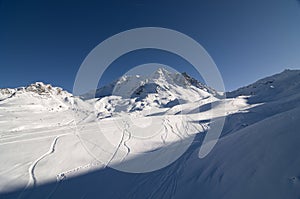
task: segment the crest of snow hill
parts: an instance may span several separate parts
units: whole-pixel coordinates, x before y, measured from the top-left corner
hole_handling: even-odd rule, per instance
[[[299,94],[300,88],[300,70],[291,70],[287,69],[282,72],[269,77],[264,78],[259,80],[254,83],[231,92],[229,92],[225,95],[228,97],[235,97],[243,95],[252,96],[251,99],[252,102],[259,102],[276,100],[280,99],[284,100],[291,97],[291,96]]]

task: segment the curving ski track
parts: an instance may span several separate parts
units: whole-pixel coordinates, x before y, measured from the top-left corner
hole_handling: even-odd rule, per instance
[[[38,163],[43,159],[49,155],[55,152],[55,147],[58,139],[63,136],[68,135],[66,134],[61,134],[63,135],[56,136],[54,140],[53,140],[49,149],[49,150],[37,159],[31,164],[28,170],[29,174],[29,179],[28,183],[19,197],[20,198],[22,198],[24,192],[30,187],[35,187],[36,185],[37,180],[35,175],[34,172],[35,169]]]

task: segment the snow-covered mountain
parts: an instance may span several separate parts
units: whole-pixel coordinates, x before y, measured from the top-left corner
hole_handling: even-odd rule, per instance
[[[199,82],[185,73],[182,74],[178,73],[172,73],[163,68],[160,68],[148,76],[134,75],[125,75],[121,77],[116,81],[110,84],[81,96],[81,98],[87,100],[87,99],[100,98],[99,102],[96,102],[99,112],[98,117],[104,118],[120,112],[127,112],[142,111],[151,109],[153,110],[173,107],[182,104],[196,102],[210,97],[215,98],[223,95]]]
[[[93,98],[95,97],[99,98],[112,95],[120,96],[124,98],[135,98],[133,97],[146,98],[152,94],[163,95],[159,98],[167,97],[171,100],[176,98],[190,101],[196,99],[186,99],[189,94],[192,97],[197,97],[197,101],[199,99],[198,96],[203,97],[207,96],[207,93],[214,95],[218,94],[214,89],[210,88],[191,77],[186,73],[172,73],[163,68],[160,68],[148,76],[134,75],[125,75],[121,77],[117,80],[110,84],[98,89],[94,92],[92,91],[82,96],[85,99]]]
[[[188,74],[171,73],[162,68],[147,76],[123,76],[113,83],[80,97],[74,96],[60,88],[38,82],[26,87],[14,89],[0,89],[0,161],[0,197],[7,198],[205,198],[213,199],[218,198],[234,199],[247,198],[300,198],[300,160],[299,156],[300,136],[300,70],[287,70],[281,73],[258,81],[248,86],[226,94],[227,98],[223,99],[222,94],[192,78]],[[214,149],[204,158],[200,159],[198,154],[201,143],[215,121],[226,116],[222,134]],[[133,168],[143,173],[139,174],[125,173],[120,171],[129,171]],[[171,163],[164,167],[163,162]]]
[[[36,83],[29,85],[25,87],[22,87],[14,89],[4,88],[6,89],[0,89],[0,100],[2,101],[9,98],[16,97],[14,96],[18,97],[30,94],[32,98],[36,97],[40,98],[44,97],[45,99],[52,98],[55,96],[59,96],[60,98],[69,97],[72,95],[70,94],[62,89],[62,88],[57,87],[53,87],[49,84],[45,84],[42,82],[36,82]]]

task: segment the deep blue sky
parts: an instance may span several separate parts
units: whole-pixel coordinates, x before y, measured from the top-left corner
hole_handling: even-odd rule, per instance
[[[155,26],[173,29],[189,35],[205,47],[216,63],[223,77],[226,89],[231,90],[250,83],[264,76],[280,72],[286,68],[300,68],[300,3],[296,0],[213,0],[177,1],[142,0],[98,1],[71,1],[53,0],[49,1],[31,0],[24,1],[0,0],[0,87],[12,87],[23,86],[36,81],[42,81],[59,86],[71,91],[77,70],[88,53],[103,40],[119,32],[138,27]],[[186,71],[197,77],[191,66],[172,54],[155,50],[139,51],[121,57],[109,68],[101,82],[105,83],[124,73],[135,65],[150,62],[156,62],[174,66],[179,71]]]

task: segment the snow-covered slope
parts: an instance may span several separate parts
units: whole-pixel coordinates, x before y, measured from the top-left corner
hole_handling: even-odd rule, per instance
[[[186,74],[170,73],[162,68],[147,77],[137,76],[124,76],[115,82],[98,90],[95,94],[100,98],[90,98],[91,92],[83,98],[74,96],[59,88],[54,88],[49,85],[38,83],[20,89],[0,89],[0,162],[0,196],[4,198],[157,198],[224,198],[228,199],[253,198],[300,198],[300,192],[299,125],[300,115],[300,70],[287,70],[282,73],[260,80],[249,86],[227,93],[228,99],[219,98],[219,94]],[[199,148],[214,119],[226,117],[226,122],[220,139],[214,149],[203,160],[198,157]],[[122,173],[108,167],[119,168],[137,163],[144,169],[150,171],[152,166],[170,160],[170,165],[155,171],[140,174]],[[168,151],[177,149],[190,140],[192,144],[176,157],[170,157]]]
[[[268,77],[262,79],[248,86],[244,87],[232,92],[229,92],[225,95],[229,98],[235,98],[239,96],[245,96],[248,104],[257,104],[256,108],[249,110],[249,112],[245,114],[235,114],[228,117],[227,116],[228,124],[225,128],[225,132],[231,132],[237,130],[243,126],[247,126],[262,120],[268,117],[296,108],[300,106],[300,70],[286,70],[281,73]]]
[[[0,131],[1,133],[0,137],[4,137],[8,134],[14,135],[14,132],[25,131],[23,130],[31,129],[46,128],[58,126],[63,126],[74,122],[78,122],[83,119],[89,114],[88,109],[88,103],[85,103],[81,100],[59,87],[53,87],[49,84],[45,84],[41,82],[37,82],[26,87],[22,87],[14,89],[0,89],[0,103],[1,127]]]

